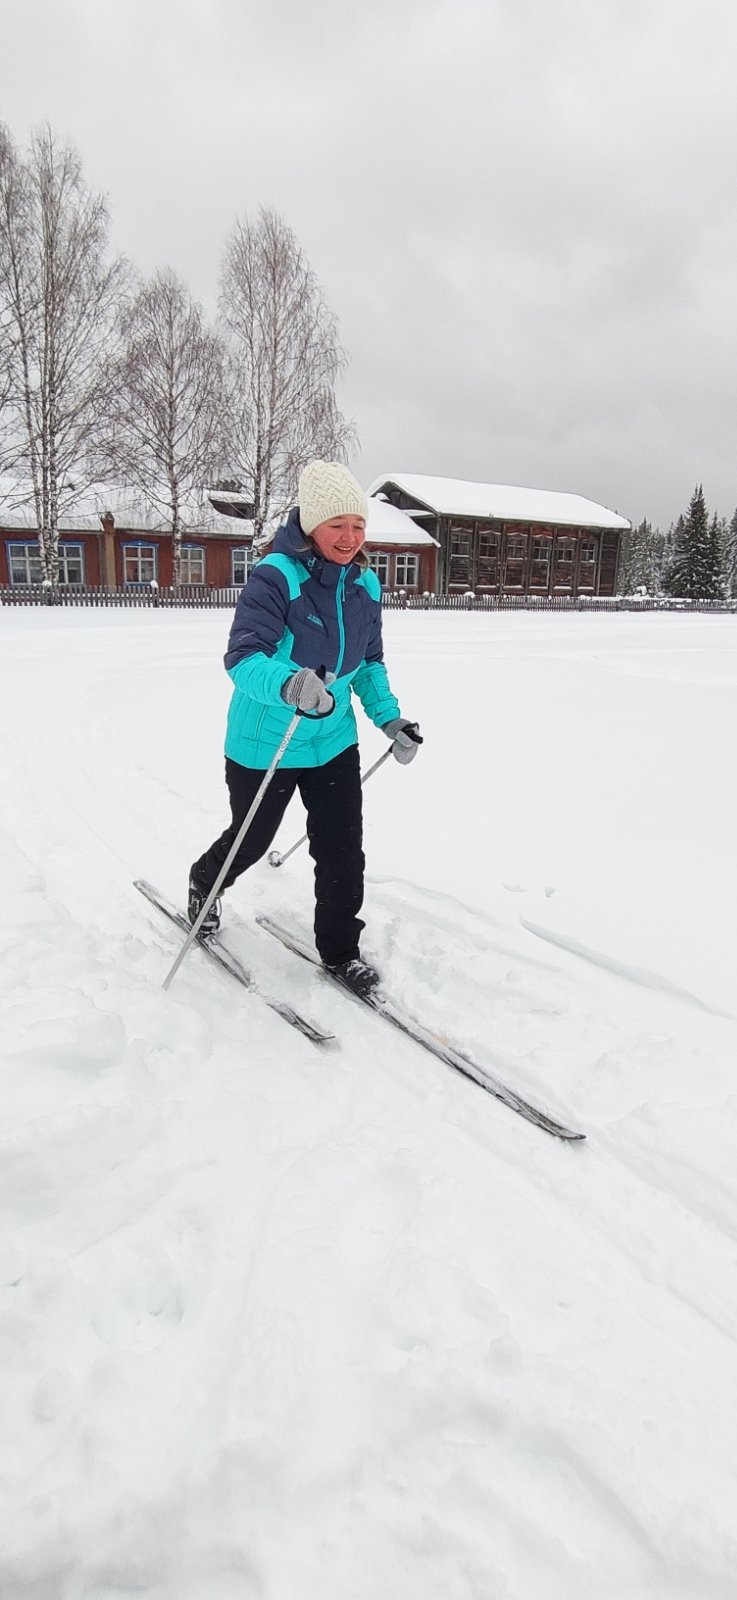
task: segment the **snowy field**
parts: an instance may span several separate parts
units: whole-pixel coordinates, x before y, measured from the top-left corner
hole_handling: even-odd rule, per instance
[[[1,1134],[0,1355],[1,1600],[688,1600],[735,1600],[737,1575],[737,619],[671,616],[387,615],[387,660],[405,714],[420,719],[427,742],[409,770],[388,762],[366,788],[366,948],[396,999],[589,1139],[566,1147],[533,1128],[329,987],[252,924],[265,909],[310,929],[311,863],[303,851],[278,872],[263,862],[226,899],[228,937],[265,986],[335,1030],[340,1042],[321,1052],[193,951],[168,994],[160,987],[179,938],[131,886],[142,875],[181,902],[188,865],[226,822],[221,747],[229,684],[221,666],[229,614],[21,610],[0,612]],[[360,716],[365,766],[386,743]],[[303,831],[296,801],[277,841],[283,850]]]

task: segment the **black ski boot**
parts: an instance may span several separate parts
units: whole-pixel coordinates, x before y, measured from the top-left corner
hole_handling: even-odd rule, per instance
[[[378,989],[380,981],[378,972],[359,957],[333,965],[325,963],[326,970],[342,984],[362,1000],[371,998]]]
[[[191,925],[195,924],[202,908],[206,901],[210,891],[199,884],[190,876],[188,892],[188,917]],[[221,901],[218,896],[210,907],[198,933],[198,937],[206,938],[217,934],[220,928],[221,912]]]

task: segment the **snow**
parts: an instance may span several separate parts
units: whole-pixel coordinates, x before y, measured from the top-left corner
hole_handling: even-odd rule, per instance
[[[0,862],[3,890],[0,1038],[3,1089],[0,1332],[2,1385],[0,1594],[11,1600],[349,1600],[732,1600],[737,1570],[737,1119],[735,990],[737,633],[729,616],[389,613],[386,652],[405,715],[420,718],[426,742],[409,769],[388,761],[366,787],[367,953],[381,966],[391,993],[526,1094],[589,1135],[586,1144],[567,1148],[521,1120],[334,991],[253,926],[262,909],[309,929],[312,869],[303,850],[278,872],[262,862],[227,898],[229,938],[263,984],[335,1030],[340,1042],[320,1052],[193,951],[167,994],[160,987],[178,938],[131,885],[144,875],[181,900],[189,861],[224,823],[221,738],[229,685],[220,665],[229,613],[16,609],[0,614]],[[366,766],[386,745],[360,718]],[[303,831],[296,803],[277,842],[283,850]]]
[[[380,497],[369,497],[368,502],[367,542],[371,544],[380,544],[384,546],[396,546],[404,549],[422,546],[437,545],[438,541],[416,522],[406,513]]]
[[[64,536],[76,532],[100,532],[102,515],[112,510],[117,528],[132,532],[165,533],[171,529],[171,519],[165,512],[150,505],[136,488],[103,482],[74,493],[68,485],[63,492],[59,527]],[[210,491],[204,491],[200,499],[195,498],[180,506],[180,518],[185,529],[204,537],[214,534],[239,538],[252,537],[253,524],[241,518],[215,512],[210,499]],[[8,474],[0,474],[0,528],[14,531],[37,532],[37,518],[30,484],[24,492]],[[240,497],[228,493],[227,499],[234,502]]]
[[[631,523],[622,516],[579,495],[542,489],[481,483],[419,474],[385,473],[374,480],[367,491],[372,496],[391,483],[439,515],[495,519],[567,526],[628,530]]]

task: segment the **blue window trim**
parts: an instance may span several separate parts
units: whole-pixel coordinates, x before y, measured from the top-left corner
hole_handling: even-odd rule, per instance
[[[123,587],[148,587],[150,583],[158,581],[159,561],[159,542],[152,539],[128,539],[121,543],[123,575]],[[154,553],[154,571],[152,579],[126,579],[125,572],[125,555],[127,550],[134,550],[142,548],[151,549]]]
[[[182,552],[187,551],[196,551],[202,554],[202,579],[189,580],[192,582],[206,584],[207,578],[207,569],[206,548],[204,543],[198,543],[194,541],[182,541],[180,548]]]
[[[24,582],[16,585],[12,574],[11,553],[13,549],[22,549],[26,552],[31,548],[35,558],[42,564],[39,542],[37,536],[30,535],[27,539],[5,539],[9,586],[24,587]],[[37,582],[37,586],[41,586],[43,579],[42,576]]]

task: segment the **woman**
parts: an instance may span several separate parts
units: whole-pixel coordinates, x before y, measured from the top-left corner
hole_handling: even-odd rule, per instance
[[[232,815],[230,826],[191,867],[188,912],[193,924],[212,887],[296,709],[304,713],[223,884],[225,888],[269,849],[295,788],[306,806],[309,849],[315,863],[315,942],[324,966],[361,997],[369,994],[379,981],[377,972],[362,960],[359,946],[365,863],[362,847],[362,798],[356,722],[350,697],[357,694],[369,718],[388,735],[399,763],[410,763],[421,741],[417,725],[402,717],[383,663],[380,586],[363,550],[368,510],[366,498],[355,477],[340,463],[314,461],[301,472],[297,504],[275,536],[272,552],[256,565],[238,601],[224,663],[234,684],[226,731],[226,775]],[[201,929],[206,934],[220,927],[220,902],[216,899]],[[328,689],[318,673],[333,675]]]

